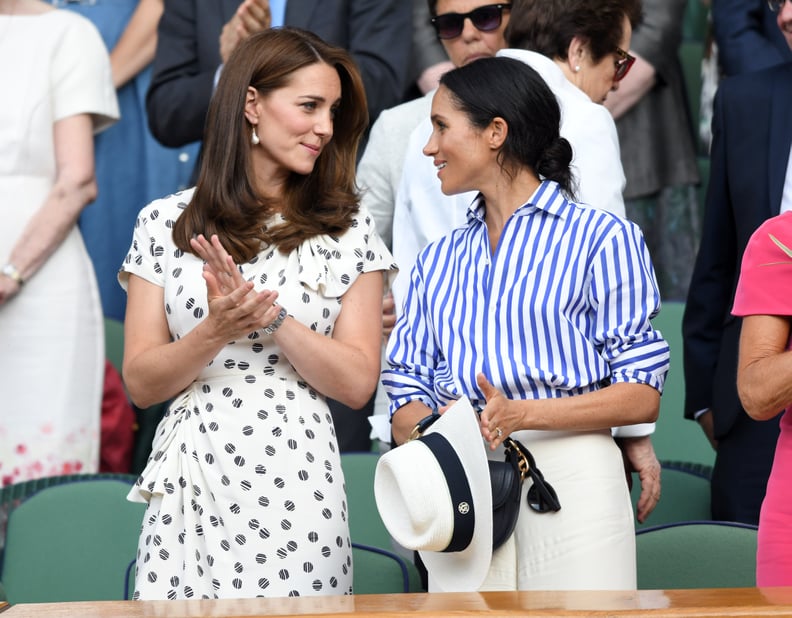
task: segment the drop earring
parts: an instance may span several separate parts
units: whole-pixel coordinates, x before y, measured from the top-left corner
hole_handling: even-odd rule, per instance
[[[253,126],[251,136],[251,144],[255,146],[260,144],[260,139],[256,132],[256,128],[257,127]]]

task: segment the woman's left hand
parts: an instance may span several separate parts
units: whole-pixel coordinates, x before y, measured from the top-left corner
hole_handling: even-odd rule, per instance
[[[509,399],[500,391],[490,383],[483,373],[478,373],[477,378],[477,383],[484,395],[487,403],[480,416],[480,422],[482,435],[489,443],[492,450],[496,449],[511,432],[522,429],[523,416],[521,411],[515,406],[513,401]]]

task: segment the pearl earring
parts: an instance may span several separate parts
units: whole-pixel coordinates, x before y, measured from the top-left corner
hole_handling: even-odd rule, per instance
[[[256,128],[255,125],[252,129],[251,138],[251,144],[255,146],[260,144],[260,139],[256,132]]]
[[[574,68],[574,70],[576,73],[580,71],[580,66],[578,65],[577,64]]]

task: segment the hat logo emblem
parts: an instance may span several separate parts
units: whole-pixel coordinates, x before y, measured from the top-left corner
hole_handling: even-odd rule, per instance
[[[470,506],[468,502],[464,501],[459,503],[457,509],[460,514],[464,515],[468,514],[470,510]]]

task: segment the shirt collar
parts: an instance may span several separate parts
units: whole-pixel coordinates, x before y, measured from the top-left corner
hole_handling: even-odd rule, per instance
[[[526,202],[514,212],[514,216],[524,216],[536,210],[541,210],[553,216],[566,219],[573,206],[563,195],[557,182],[545,179]],[[483,223],[485,215],[485,206],[483,195],[479,192],[467,212],[468,223],[475,219]]]

